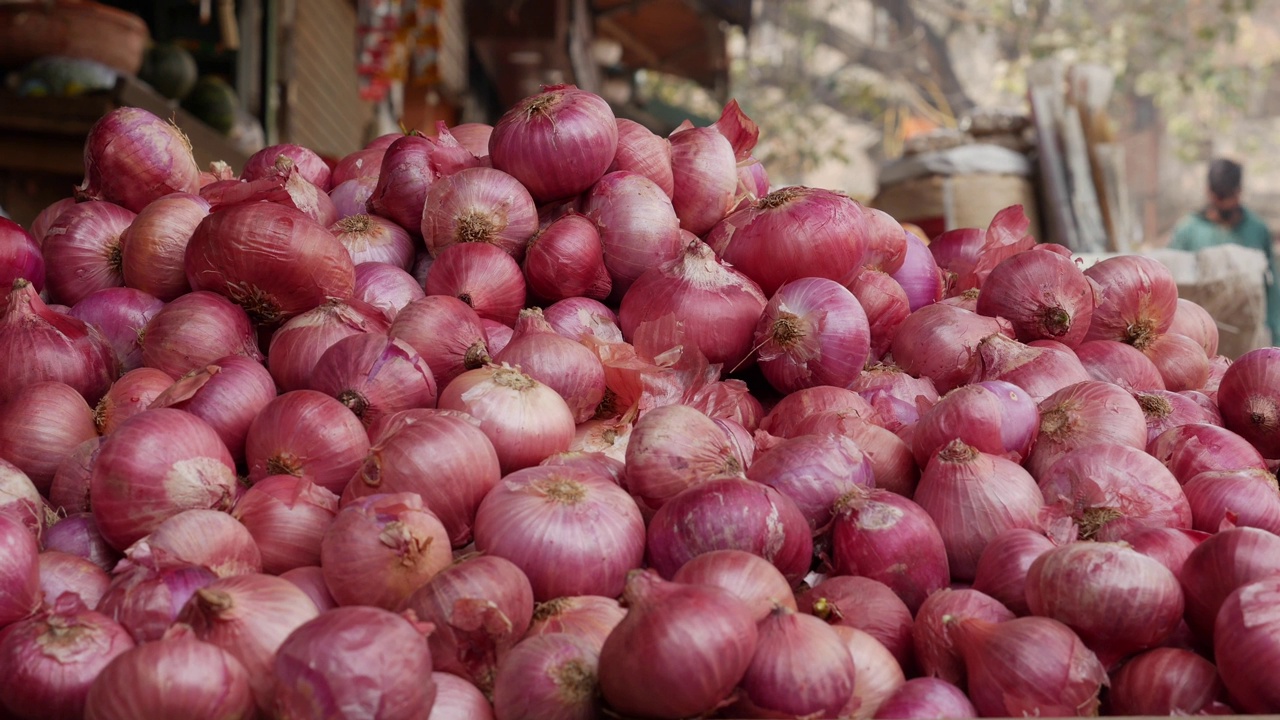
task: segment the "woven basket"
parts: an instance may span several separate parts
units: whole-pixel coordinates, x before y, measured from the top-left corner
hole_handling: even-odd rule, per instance
[[[42,56],[59,55],[97,61],[123,73],[136,74],[141,66],[145,49],[150,39],[147,25],[136,15],[86,0],[35,0],[26,2],[0,2],[0,68],[18,69]]]

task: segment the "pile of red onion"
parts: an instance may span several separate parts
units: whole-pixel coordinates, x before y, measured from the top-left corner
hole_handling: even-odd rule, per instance
[[[263,149],[242,169],[198,169],[178,131],[142,109],[113,110],[89,133],[84,185],[27,229],[0,220],[0,717],[197,718],[307,717],[432,718],[944,717],[1117,714],[1280,713],[1273,668],[1280,653],[1280,347],[1221,357],[1213,317],[1178,294],[1169,271],[1146,256],[1118,256],[1086,267],[1060,246],[1038,243],[1020,205],[927,242],[840,191],[773,186],[753,153],[760,130],[733,101],[711,126],[684,124],[666,138],[615,114],[603,98],[571,86],[546,86],[494,122],[382,137],[340,159],[293,144]]]

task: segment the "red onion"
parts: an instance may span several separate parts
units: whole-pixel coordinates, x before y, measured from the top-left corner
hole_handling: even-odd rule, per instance
[[[116,359],[110,347],[97,329],[80,320],[56,312],[44,304],[31,284],[24,279],[15,280],[5,303],[0,304],[0,402],[6,402],[28,386],[45,381],[64,382],[90,402],[96,403],[117,375]]]
[[[278,576],[291,582],[305,593],[314,602],[321,613],[339,607],[329,591],[323,579],[323,570],[318,566],[306,566],[292,569],[282,573]]]
[[[1158,390],[1147,392],[1135,392],[1134,396],[1146,416],[1148,431],[1148,446],[1167,430],[1189,424],[1208,423],[1210,419],[1204,409],[1193,399],[1175,392]]]
[[[1272,576],[1243,586],[1231,593],[1223,603],[1215,624],[1214,648],[1219,674],[1235,707],[1246,713],[1270,713],[1280,706],[1280,693],[1270,669],[1280,653],[1280,628],[1277,624],[1276,605],[1280,597],[1280,578]]]
[[[719,587],[746,603],[757,623],[763,620],[776,608],[781,607],[797,610],[797,603],[787,580],[773,564],[759,556],[742,550],[726,549],[703,553],[683,564],[673,575],[672,580],[679,583]]]
[[[122,550],[154,530],[166,519],[187,509],[225,509],[231,506],[237,487],[233,460],[214,430],[202,420],[182,411],[163,408],[144,412],[129,419],[104,441],[93,469],[91,488],[94,514],[104,538],[116,549]]]
[[[751,394],[750,388],[743,380],[732,379],[710,383],[703,386],[686,398],[689,405],[719,422],[733,422],[734,432],[749,441],[753,432],[758,428],[764,414],[761,402]],[[744,452],[743,457],[749,460],[755,450]],[[754,446],[752,442],[746,444]]]
[[[1039,531],[1027,528],[1012,528],[1003,531],[989,540],[979,556],[972,584],[973,589],[986,594],[998,601],[1019,616],[1031,614],[1026,599],[1026,585],[1028,572],[1035,559],[1057,546],[1052,541]]]
[[[892,277],[882,271],[864,270],[849,284],[849,289],[857,299],[868,320],[870,359],[878,360],[887,353],[901,325],[911,312],[906,292]]]
[[[755,347],[759,349],[761,370],[772,386],[784,393],[820,385],[847,386],[859,375],[869,354],[869,332],[866,314],[853,294],[836,282],[822,278],[804,278],[783,284],[769,301],[755,328]]]
[[[91,513],[81,512],[68,515],[58,520],[45,529],[41,539],[45,550],[65,552],[89,560],[104,571],[110,571],[116,564],[118,556],[115,550],[108,545],[97,530],[97,525]]]
[[[1188,555],[1179,578],[1182,584],[1186,606],[1186,619],[1198,641],[1208,646],[1215,633],[1214,624],[1227,597],[1238,588],[1280,572],[1280,537],[1260,529],[1243,527],[1222,530],[1204,540]]]
[[[365,179],[371,179],[376,183],[387,148],[383,147],[367,147],[345,155],[333,168],[330,177],[331,192],[343,183],[354,180]],[[391,142],[395,139],[393,135]]]
[[[489,350],[495,355],[501,352],[511,340],[514,335],[514,329],[506,325],[496,321],[488,319],[482,319],[480,322],[484,329],[485,337],[485,342],[488,346]]]
[[[494,720],[492,706],[481,691],[472,683],[454,674],[442,672],[432,672],[432,678],[437,688],[436,699],[428,720]]]
[[[680,224],[670,198],[648,178],[632,172],[620,171],[607,174],[592,187],[583,201],[582,213],[596,223],[604,253],[605,265],[612,279],[612,296],[617,299],[624,297],[631,284],[646,271],[677,258],[685,244],[680,233]]]
[[[129,371],[141,367],[143,332],[149,322],[164,306],[163,302],[139,290],[119,287],[103,289],[88,295],[70,309],[69,315],[97,327],[114,351],[122,371]]]
[[[115,657],[134,647],[134,642],[120,625],[106,616],[92,611],[76,596],[63,596],[52,606],[36,617],[13,624],[0,639],[0,705],[18,718],[48,718],[52,720],[76,720],[83,717],[87,697],[95,678]]]
[[[439,138],[429,138],[413,133],[397,138],[386,150],[379,172],[378,181],[368,204],[371,212],[391,220],[411,232],[419,232],[427,191],[434,181],[464,168],[477,166],[479,160],[456,140],[441,123],[437,127]]]
[[[1227,428],[1237,433],[1254,445],[1264,457],[1280,457],[1280,404],[1274,396],[1273,388],[1277,386],[1276,375],[1280,370],[1280,348],[1267,347],[1253,350],[1239,357],[1224,373],[1218,391],[1217,401]]]
[[[320,486],[336,494],[341,493],[369,450],[369,438],[360,420],[338,401],[319,392],[307,389],[284,393],[266,405],[250,425],[246,438],[245,453],[251,483],[272,475],[291,475],[308,478]]]
[[[812,614],[830,624],[850,627],[869,634],[882,644],[900,666],[910,666],[912,655],[912,613],[903,601],[887,586],[875,580],[856,576],[834,576],[825,579],[799,596],[796,601],[801,611]]]
[[[1098,381],[1085,381],[1067,387],[1051,395],[1040,403],[1040,428],[1031,454],[1026,462],[1027,468],[1038,480],[1067,452],[1103,443],[1127,446],[1140,449],[1146,446],[1146,420],[1139,405],[1129,392],[1114,384]]]
[[[149,535],[130,546],[126,551],[126,559],[116,568],[117,572],[133,566],[143,566],[153,570],[160,570],[189,565],[204,567],[219,577],[224,577],[261,572],[262,568],[261,554],[252,536],[246,528],[225,512],[210,510],[186,510],[165,520]]]
[[[855,493],[845,501],[845,507],[838,512],[832,532],[835,571],[839,574],[859,575],[880,581],[892,588],[914,612],[929,594],[947,584],[949,577],[946,547],[937,527],[925,510],[911,500],[877,488],[869,493]],[[909,553],[915,560],[904,570],[901,563],[902,553]]]
[[[311,388],[335,398],[355,414],[367,428],[381,418],[402,410],[433,407],[436,401],[437,387],[429,367],[407,343],[381,335],[358,334],[340,340],[328,349],[317,363],[312,375]]]
[[[913,494],[920,475],[908,444],[892,432],[854,416],[836,412],[820,412],[803,421],[796,434],[839,434],[852,439],[870,459],[877,488],[909,497]]]
[[[268,366],[272,376],[284,392],[309,388],[311,373],[322,354],[339,339],[355,334],[368,332],[381,333],[387,331],[388,322],[382,314],[372,307],[356,301],[344,301],[335,299],[290,320],[273,333],[268,352]]]
[[[33,235],[11,220],[0,217],[0,287],[10,287],[15,279],[22,278],[32,283],[37,292],[43,290],[45,281],[45,261],[41,253],[41,245]]]
[[[720,119],[712,126],[696,128],[687,121],[670,134],[673,181],[671,195],[683,228],[699,236],[706,234],[726,215],[734,204],[738,183],[736,163],[747,159],[757,140],[759,129],[741,110],[736,100],[731,100],[724,108]]]
[[[380,217],[364,214],[354,214],[339,220],[329,227],[329,231],[344,247],[355,265],[370,262],[381,262],[408,270],[414,259],[414,247],[412,239],[407,232],[390,221]]]
[[[933,304],[913,312],[901,326],[891,348],[894,363],[910,374],[933,379],[939,393],[943,394],[970,381],[979,367],[979,347],[983,339],[997,332],[1012,337],[1007,321],[997,318],[987,318],[956,307],[942,304]]]
[[[854,691],[855,669],[849,649],[835,631],[817,618],[780,607],[759,624],[756,651],[741,683],[742,693],[735,709],[745,717],[795,717],[810,716],[833,717],[846,706]]]
[[[942,299],[943,295],[942,275],[930,252],[930,248],[923,241],[911,234],[906,234],[907,250],[902,266],[890,275],[905,292],[912,312]]]
[[[249,317],[244,310],[223,297],[212,292],[200,291],[184,295],[169,303],[155,315],[145,328],[142,343],[142,361],[144,366],[158,369],[175,378],[204,367],[222,357],[238,355],[260,362],[261,356]]]
[[[0,629],[29,616],[41,605],[41,595],[39,581],[39,549],[34,535],[20,522],[5,515],[0,515]]]
[[[872,406],[857,393],[844,388],[828,386],[819,386],[790,393],[777,403],[761,423],[760,429],[781,437],[793,437],[799,434],[811,434],[806,432],[800,432],[800,427],[807,419],[824,412],[841,412],[857,418],[871,419],[876,415]]]
[[[140,290],[167,302],[190,290],[184,268],[184,258],[187,245],[196,227],[210,211],[209,202],[198,195],[186,193],[175,193],[156,200],[141,210],[121,236],[121,267],[125,286]]]
[[[377,493],[417,492],[445,526],[454,546],[461,547],[470,542],[476,511],[481,501],[498,482],[501,476],[497,454],[488,438],[470,418],[464,419],[445,414],[416,411],[393,415],[376,438],[366,458],[347,487],[344,497],[349,500]]]
[[[270,176],[276,169],[283,157],[307,181],[326,193],[330,188],[331,169],[323,159],[313,151],[299,145],[282,144],[266,147],[253,154],[245,163],[241,176],[243,181],[251,181]]]
[[[570,197],[588,189],[602,176],[613,161],[618,141],[618,129],[611,108],[601,97],[571,85],[552,85],[512,106],[496,123],[489,141],[489,153],[494,167],[513,176],[524,185],[539,203]]]
[[[93,293],[104,289],[123,286],[125,281],[122,275],[122,235],[137,216],[123,207],[106,202],[91,202],[79,204],[67,210],[48,229],[42,249],[47,265],[47,290],[51,297],[67,305],[74,305]]]
[[[78,392],[63,382],[33,382],[20,388],[0,406],[0,456],[26,475],[38,491],[48,494],[54,477],[61,463],[83,443],[97,435],[93,412]]]
[[[1038,476],[1045,503],[1053,516],[1070,518],[1077,526],[1080,540],[1117,541],[1137,527],[1191,527],[1191,510],[1177,480],[1155,459],[1143,452],[1129,447],[1100,442],[1065,453],[1047,470]]]
[[[272,669],[275,679],[273,711],[280,717],[359,717],[374,720],[395,720],[401,718],[426,718],[435,701],[436,687],[431,678],[432,658],[424,638],[431,628],[386,610],[367,607],[346,607],[327,612],[297,627],[277,649]]]
[[[1266,469],[1266,463],[1260,453],[1242,437],[1224,428],[1204,423],[1195,423],[1169,429],[1150,442],[1147,451],[1167,466],[1181,484],[1202,472],[1223,470]]]
[[[840,435],[802,435],[782,442],[761,455],[750,467],[746,475],[749,479],[774,488],[795,502],[815,535],[821,533],[829,526],[839,500],[859,487],[869,491],[874,485],[873,469],[869,458],[852,440]]]
[[[274,383],[268,371],[257,361],[237,354],[215,360],[204,368],[194,370],[171,385],[154,400],[150,407],[157,408],[169,407],[185,411],[206,421],[216,431],[235,459],[243,460],[245,452],[245,442],[250,426],[259,413],[276,397]]]
[[[209,569],[193,565],[186,565],[157,570],[141,566],[127,567],[116,575],[98,607],[99,611],[112,617],[123,625],[138,643],[147,643],[160,639],[175,621],[183,608],[196,591],[218,579]]]
[[[735,194],[735,203],[731,210],[738,210],[753,204],[769,192],[770,185],[768,175],[763,163],[753,156],[749,156],[745,161],[740,161],[737,168],[738,184]]]
[[[73,197],[69,197],[58,200],[42,209],[28,227],[30,234],[38,245],[42,245],[47,230],[63,212],[77,204],[77,200]],[[4,285],[12,284],[11,280]]]
[[[353,297],[381,311],[388,320],[393,320],[402,309],[410,303],[425,297],[424,289],[408,272],[392,265],[379,262],[366,262],[355,265],[355,287]]]
[[[604,263],[603,247],[595,223],[581,214],[568,214],[555,220],[531,237],[524,252],[523,269],[530,291],[536,296],[553,301],[579,296],[601,299],[608,297],[612,288],[612,282]]]
[[[478,158],[489,157],[489,140],[494,130],[493,126],[483,123],[462,123],[449,128],[449,131],[459,143]]]
[[[970,312],[977,313],[977,300],[979,293],[978,288],[972,288],[958,295],[948,297],[940,301],[940,304],[948,305],[962,309]]]
[[[538,604],[534,608],[533,618],[525,638],[529,638],[547,635],[566,634],[583,641],[598,652],[608,636],[627,614],[616,599],[597,596],[575,596],[558,598]],[[787,595],[791,592],[788,586]]]
[[[273,665],[278,649],[295,630],[318,615],[318,610],[307,595],[287,580],[267,575],[252,574],[220,579],[196,591],[179,616],[180,621],[190,625],[200,639],[222,648],[239,661],[248,671],[251,689],[259,708],[269,707],[274,689]]]
[[[458,243],[485,243],[494,245],[519,260],[524,256],[526,243],[538,229],[537,211],[528,190],[515,178],[502,171],[485,167],[464,169],[432,183],[426,197],[426,204],[421,223],[421,231],[428,250],[437,258],[445,248]]]
[[[855,669],[854,691],[848,702],[840,712],[841,716],[862,720],[870,719],[882,703],[896,691],[905,681],[904,672],[887,648],[870,634],[848,626],[836,625],[831,627],[845,646],[853,662]]]
[[[390,337],[402,340],[415,349],[430,368],[439,389],[445,388],[459,375],[468,370],[478,370],[491,360],[479,316],[462,300],[442,295],[433,295],[412,302],[400,311],[388,332]]]
[[[1153,258],[1139,255],[1125,255],[1101,260],[1083,273],[1098,285],[1098,300],[1087,336],[1088,340],[1119,340],[1144,351],[1156,336],[1168,331],[1176,311],[1177,287],[1168,269]]]
[[[977,717],[977,711],[964,693],[954,685],[943,680],[929,677],[910,678],[881,704],[875,713],[874,718],[920,720],[946,718],[960,719]]]
[[[1165,389],[1165,383],[1157,367],[1147,356],[1133,347],[1117,341],[1106,340],[1084,342],[1076,348],[1077,357],[1091,377],[1096,380],[1114,383],[1133,392],[1160,390]]]
[[[1033,715],[1044,716],[1088,716],[1097,714],[1099,692],[1108,679],[1104,668],[1094,655],[1068,627],[1050,618],[1028,617],[993,623],[976,620],[961,620],[954,631],[967,668],[969,696],[981,716],[996,717]]]
[[[1178,298],[1177,304],[1172,323],[1167,332],[1182,335],[1192,339],[1204,349],[1206,356],[1212,357],[1218,354],[1219,338],[1219,331],[1215,319],[1201,306],[1187,298]]]
[[[500,664],[494,688],[494,715],[500,720],[555,720],[571,718],[596,718],[600,713],[597,678],[600,648],[571,635],[556,634],[529,638],[517,644]]]
[[[45,505],[40,493],[27,475],[17,467],[6,460],[0,459],[0,515],[5,515],[27,527],[37,537],[41,537],[45,528]]]
[[[1207,533],[1183,528],[1140,528],[1125,535],[1120,541],[1127,544],[1137,551],[1160,562],[1176,576],[1180,577],[1187,558],[1198,545],[1211,535]]]
[[[563,596],[588,595],[618,596],[622,591],[628,571],[641,566],[645,545],[644,522],[631,496],[609,479],[587,470],[567,467],[541,466],[508,474],[484,499],[475,516],[475,544],[479,551],[505,558],[516,564],[528,578],[537,600],[544,601]]]
[[[913,451],[918,464],[924,468],[941,449],[953,440],[961,440],[975,450],[1018,462],[1029,455],[1039,427],[1039,412],[1033,399],[1022,389],[1008,382],[993,380],[960,387],[949,393],[921,416],[913,435]]]
[[[138,646],[119,655],[103,669],[89,690],[85,719],[90,720],[167,720],[178,716],[192,720],[246,720],[254,715],[254,704],[248,672],[234,656],[219,647],[196,639],[190,629],[184,627],[157,641]]]
[[[498,664],[524,635],[529,626],[534,607],[532,590],[526,577],[514,564],[499,557],[480,555],[467,558],[445,569],[413,593],[404,605],[422,621],[434,623],[437,629],[428,638],[434,669],[467,678],[482,690],[491,692]]]
[[[1169,716],[1173,715],[1230,714],[1225,688],[1213,663],[1187,650],[1163,647],[1140,654],[1128,662],[1113,675],[1107,702],[1108,714],[1127,715]]]
[[[1177,394],[1193,401],[1200,409],[1205,422],[1214,425],[1223,426],[1223,421],[1221,413],[1214,398],[1210,397],[1207,393],[1200,390],[1187,390]],[[1212,391],[1216,394],[1216,388]]]
[[[565,299],[552,304],[544,309],[544,316],[555,331],[573,340],[580,341],[588,336],[597,338],[606,342],[622,342],[623,338],[616,315],[608,307],[597,301],[583,297]]]
[[[641,124],[626,118],[617,118],[617,150],[608,171],[629,171],[645,176],[656,184],[669,197],[674,194],[674,180],[672,166],[672,148],[668,140],[657,135]]]
[[[293,568],[319,564],[321,538],[338,511],[338,498],[331,492],[304,478],[283,475],[267,477],[256,483],[238,500],[231,515],[246,528],[260,552],[262,571],[276,576]]]
[[[1038,344],[1054,341],[1035,341],[1036,344],[1026,345],[1000,334],[992,334],[979,342],[975,380],[1002,380],[1023,388],[1037,404],[1054,393],[1068,386],[1091,379],[1090,375],[1071,349],[1058,343],[1056,347]]]
[[[984,248],[986,241],[986,232],[978,228],[958,228],[943,232],[925,246],[936,264],[954,278],[950,284],[954,288],[978,287],[974,274],[977,261]]]
[[[629,578],[624,600],[630,611],[606,641],[600,656],[599,681],[605,701],[620,714],[659,718],[683,718],[711,712],[727,698],[749,668],[757,643],[757,630],[747,606],[727,592],[715,587],[664,582],[652,571],[637,571]]]
[[[426,294],[452,296],[471,306],[480,317],[496,320],[505,324],[513,324],[526,299],[526,288],[524,278],[516,261],[499,247],[487,243],[467,242],[449,246],[439,253],[426,282]]]
[[[1142,351],[1150,358],[1160,374],[1166,390],[1175,391],[1194,390],[1204,386],[1209,377],[1210,365],[1202,347],[1194,340],[1185,336],[1172,333],[1166,333],[1153,337]]]
[[[1037,247],[1031,250],[1018,253],[996,265],[983,283],[978,302],[978,312],[983,315],[1005,318],[1012,323],[1017,339],[1026,342],[1038,339],[1055,339],[1073,348],[1082,342],[1090,326],[1095,302],[1095,290],[1078,265],[1069,257]]]
[[[493,443],[504,474],[535,465],[548,456],[568,449],[574,437],[574,422],[572,410],[554,390],[505,363],[501,366],[491,365],[464,373],[452,381],[441,393],[438,404],[440,408],[467,412],[481,421],[481,428]]]
[[[1119,543],[1075,542],[1046,552],[1032,563],[1027,577],[1026,594],[1028,605],[1033,614],[1058,620],[1072,628],[1106,667],[1114,666],[1122,659],[1139,651],[1160,645],[1172,636],[1182,619],[1183,599],[1177,578],[1160,562]]]
[[[907,250],[907,232],[899,222],[886,212],[870,207],[864,209],[864,221],[867,238],[867,247],[863,262],[864,267],[884,273],[892,273],[898,271],[905,262]]]
[[[336,185],[329,193],[329,198],[340,220],[356,215],[369,213],[368,203],[376,188],[379,178],[375,176],[367,176],[345,181]]]
[[[583,422],[593,417],[605,391],[605,373],[599,359],[593,352],[581,344],[560,335],[548,324],[538,308],[521,311],[511,342],[493,360],[519,368],[533,379],[543,383],[560,395],[569,407],[577,423]]]
[[[420,496],[412,493],[371,495],[352,502],[343,507],[324,534],[320,549],[326,584],[339,605],[372,605],[389,609],[397,608],[417,589],[448,565],[452,559],[446,530],[433,513],[425,507]]]
[[[849,386],[870,404],[875,411],[877,423],[892,431],[917,423],[920,415],[940,399],[931,379],[925,378],[915,378],[903,372],[895,366],[876,363],[866,368]]]
[[[1280,535],[1280,491],[1275,476],[1268,471],[1256,469],[1209,471],[1196,475],[1183,485],[1193,518],[1193,525],[1196,530],[1213,533],[1224,527],[1256,527]]]
[[[1004,531],[1016,528],[1031,528],[1037,524],[1044,501],[1034,479],[1016,463],[1001,457],[984,453],[960,440],[953,440],[944,446],[929,463],[922,474],[913,498],[933,519],[945,544],[952,577],[962,581],[973,580],[981,556],[987,544]]]
[[[862,207],[847,196],[830,190],[793,186],[772,192],[759,200],[754,206],[738,211],[724,221],[709,239],[712,246],[724,260],[758,283],[765,294],[771,297],[784,283],[804,277],[826,278],[843,285],[850,284],[859,273],[867,245]]]
[[[86,139],[84,149],[85,180],[77,190],[77,198],[111,201],[138,213],[154,199],[176,192],[195,193],[199,186],[199,169],[194,159],[190,144],[177,127],[140,108],[122,107],[111,111],[95,122]]]
[[[998,624],[1013,619],[1015,615],[993,598],[973,589],[954,589],[945,588],[930,595],[919,608],[912,629],[915,656],[924,674],[962,685],[966,674],[956,636],[957,624],[969,620],[979,620]]]
[[[717,476],[741,472],[747,461],[736,454],[727,434],[708,417],[688,406],[670,405],[651,410],[634,425],[626,450],[627,488],[647,505],[656,509],[685,490]]]
[[[108,391],[99,402],[94,411],[95,424],[102,435],[110,435],[123,421],[149,408],[153,401],[173,383],[172,378],[163,372],[150,368],[139,368],[124,374]]]
[[[602,420],[593,419],[577,425],[574,440],[568,453],[581,452],[592,455],[599,454],[614,460],[621,464],[625,463],[625,455],[634,426],[620,419]],[[620,484],[626,484],[619,474]]]

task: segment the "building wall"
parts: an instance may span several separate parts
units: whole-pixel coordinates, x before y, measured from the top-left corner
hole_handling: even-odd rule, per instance
[[[297,143],[315,150],[323,155],[341,156],[363,147],[367,127],[372,119],[372,106],[359,99],[356,69],[356,15],[354,4],[346,0],[296,0],[291,36],[292,54],[287,60],[289,72],[287,97],[288,111],[283,121],[282,136],[285,142]]]

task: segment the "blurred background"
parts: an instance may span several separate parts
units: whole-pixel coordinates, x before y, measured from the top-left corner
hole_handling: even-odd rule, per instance
[[[94,119],[116,105],[140,105],[176,121],[190,137],[200,163],[223,159],[235,168],[263,145],[298,142],[334,160],[401,126],[432,132],[436,123],[495,122],[506,108],[545,84],[572,83],[605,96],[617,112],[665,135],[686,119],[709,125],[731,97],[762,127],[758,155],[775,185],[804,184],[841,189],[936,234],[949,227],[985,225],[998,208],[1025,203],[1043,238],[1097,253],[1161,247],[1180,217],[1204,203],[1204,166],[1213,155],[1236,157],[1245,163],[1245,201],[1273,227],[1280,227],[1280,132],[1280,0],[111,0],[0,0],[0,206],[22,223],[80,181],[82,141]]]

